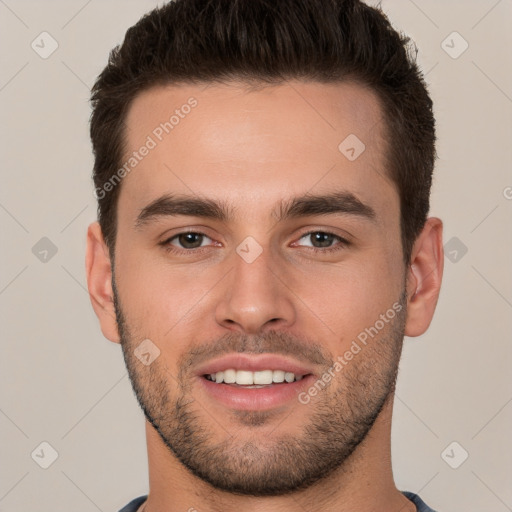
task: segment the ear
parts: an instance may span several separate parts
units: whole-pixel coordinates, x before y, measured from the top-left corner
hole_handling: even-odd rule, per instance
[[[430,325],[439,296],[444,264],[444,253],[442,241],[442,235],[443,225],[440,219],[431,216],[426,222],[424,227],[413,246],[407,277],[407,317],[404,335],[412,337],[418,336],[424,333]]]
[[[97,221],[89,225],[87,233],[86,252],[86,269],[87,283],[90,299],[94,310],[99,320],[101,329],[104,336],[112,342],[119,343],[120,339],[118,332],[113,299],[112,280],[112,271],[108,248],[103,238],[101,227]]]

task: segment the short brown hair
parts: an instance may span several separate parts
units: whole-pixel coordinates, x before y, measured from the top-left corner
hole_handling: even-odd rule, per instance
[[[390,177],[397,187],[400,198],[402,248],[405,264],[409,263],[412,247],[427,218],[433,169],[435,161],[435,124],[431,100],[422,76],[409,49],[409,38],[395,31],[382,11],[355,0],[174,0],[149,12],[127,31],[123,43],[112,50],[107,64],[92,88],[90,133],[95,158],[93,176],[97,191],[119,170],[125,146],[124,121],[129,107],[137,94],[153,86],[169,84],[236,81],[276,84],[292,79],[332,83],[355,80],[378,94],[384,113],[387,143],[385,162]],[[98,198],[98,219],[112,259],[114,254],[117,223],[117,205],[121,184]]]

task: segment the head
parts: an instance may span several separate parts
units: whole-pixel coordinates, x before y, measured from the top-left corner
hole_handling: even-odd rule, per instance
[[[136,396],[148,419],[170,451],[192,473],[219,489],[254,495],[278,494],[309,486],[339,469],[366,437],[392,398],[404,336],[421,335],[428,327],[436,305],[442,273],[441,221],[427,218],[435,150],[435,134],[431,100],[405,37],[396,32],[382,12],[355,0],[283,0],[279,2],[216,0],[176,0],[152,11],[127,31],[123,45],[115,48],[93,88],[91,126],[98,222],[89,228],[87,261],[88,287],[105,337],[121,344]],[[280,354],[304,365],[309,379],[294,399],[278,406],[239,409],[212,399],[200,370],[222,355]],[[145,365],[137,356],[138,346],[149,338],[154,359]]]

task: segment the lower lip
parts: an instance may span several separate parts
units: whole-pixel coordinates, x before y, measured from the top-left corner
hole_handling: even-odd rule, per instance
[[[203,377],[199,377],[201,384],[209,395],[227,407],[240,410],[262,410],[269,409],[281,406],[293,401],[298,401],[298,394],[305,389],[308,388],[314,379],[314,375],[308,375],[297,381],[290,383],[283,383],[270,385],[259,388],[249,388],[226,384],[218,384]]]

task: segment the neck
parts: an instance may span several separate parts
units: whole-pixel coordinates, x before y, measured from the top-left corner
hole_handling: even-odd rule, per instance
[[[310,487],[287,495],[266,497],[255,497],[235,495],[212,487],[189,472],[172,454],[149,422],[146,422],[148,453],[150,490],[144,512],[171,512],[186,511],[232,512],[243,510],[247,512],[295,512],[299,510],[334,510],[338,512],[369,511],[378,510],[382,512],[415,512],[416,508],[396,487],[393,480],[391,461],[391,418],[393,398],[391,393],[374,425],[366,437],[340,467],[333,474]]]

